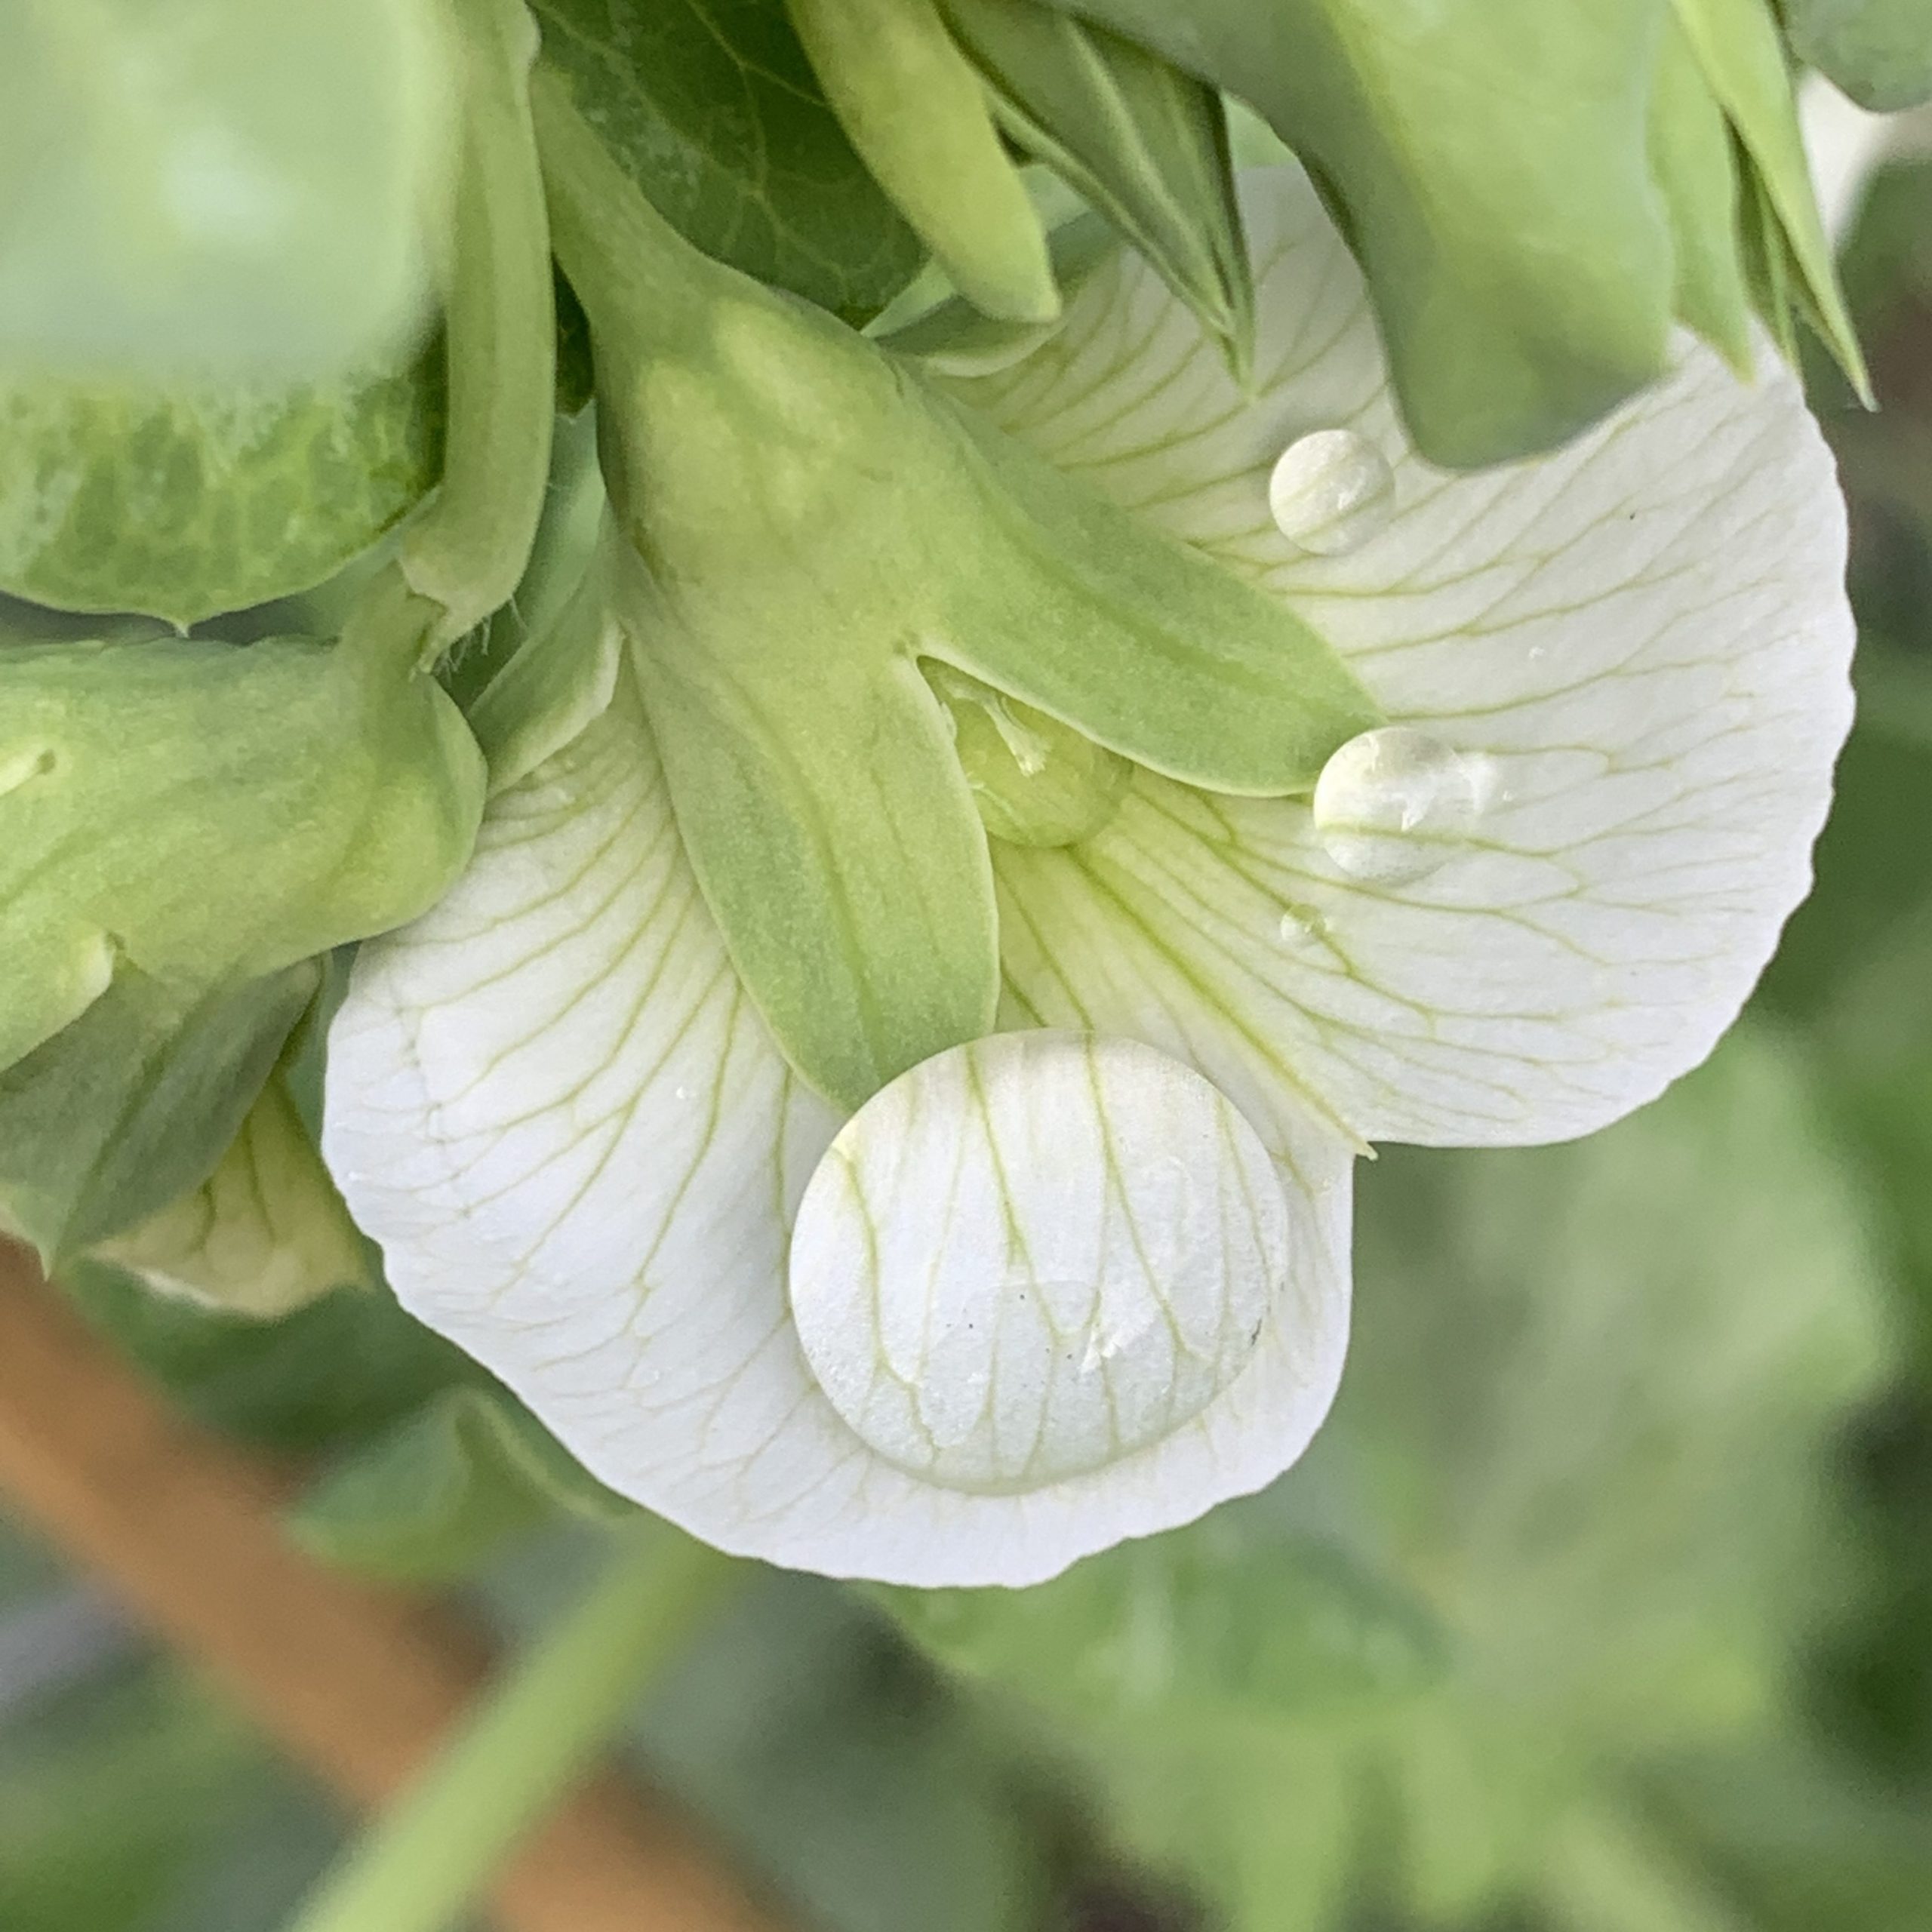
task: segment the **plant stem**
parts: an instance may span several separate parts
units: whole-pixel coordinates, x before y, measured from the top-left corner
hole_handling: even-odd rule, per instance
[[[490,1694],[439,1758],[313,1894],[289,1932],[441,1932],[484,1886],[525,1831],[538,1822],[623,1718],[631,1700],[696,1626],[744,1566],[673,1532],[620,1542],[603,1574]]]

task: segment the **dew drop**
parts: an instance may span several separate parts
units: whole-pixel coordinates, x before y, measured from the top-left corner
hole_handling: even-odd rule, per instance
[[[1082,1475],[1152,1447],[1183,1427],[1220,1395],[1244,1367],[1288,1279],[1287,1202],[1259,1137],[1224,1096],[1190,1068],[1137,1042],[1030,1030],[992,1036],[934,1057],[881,1090],[843,1128],[806,1189],[794,1227],[788,1284],[798,1339],[816,1381],[844,1422],[881,1457],[931,1483],[980,1493],[1019,1494]]]
[[[1326,762],[1318,779],[1312,804],[1315,829],[1327,854],[1344,872],[1366,882],[1389,884],[1414,881],[1438,869],[1474,832],[1496,792],[1493,767],[1482,755],[1460,752],[1432,736],[1410,727],[1388,725],[1361,734],[1343,745]]]
[[[1319,555],[1339,555],[1356,548],[1385,528],[1394,512],[1395,479],[1389,463],[1374,443],[1356,430],[1333,427],[1302,435],[1291,444],[1275,464],[1269,483],[1269,506],[1275,525],[1284,536],[1305,551]]]

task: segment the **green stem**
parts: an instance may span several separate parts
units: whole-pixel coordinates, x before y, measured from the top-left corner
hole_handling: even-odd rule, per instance
[[[439,1932],[463,1910],[624,1719],[633,1698],[701,1622],[746,1566],[696,1542],[660,1529],[648,1537],[620,1543],[602,1575],[494,1688],[439,1757],[312,1895],[289,1932]]]

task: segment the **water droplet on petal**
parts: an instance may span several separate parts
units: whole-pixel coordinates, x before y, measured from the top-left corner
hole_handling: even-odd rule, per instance
[[[1343,872],[1367,882],[1394,884],[1415,881],[1438,869],[1474,832],[1496,792],[1494,768],[1482,755],[1459,752],[1440,740],[1413,728],[1389,725],[1361,734],[1343,745],[1326,762],[1318,777],[1312,802],[1315,829],[1325,851]]]
[[[1269,506],[1274,521],[1283,534],[1304,550],[1321,556],[1341,554],[1358,546],[1386,527],[1394,512],[1395,477],[1388,460],[1371,441],[1353,429],[1334,428],[1309,432],[1292,442],[1275,463],[1269,484]]]
[[[934,1057],[881,1090],[841,1130],[804,1191],[792,1235],[789,1287],[798,1340],[812,1373],[841,1419],[881,1457],[929,1482],[977,1492],[1017,1494],[1084,1475],[1161,1441],[1201,1414],[1240,1374],[1287,1281],[1287,1203],[1264,1146],[1232,1103],[1192,1069],[1140,1043],[1038,1031],[996,1035]]]

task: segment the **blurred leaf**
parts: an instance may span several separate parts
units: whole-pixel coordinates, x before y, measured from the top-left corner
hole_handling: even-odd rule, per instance
[[[1778,0],[1792,51],[1799,60],[1820,69],[1860,105],[1881,112],[1902,109],[1932,96],[1932,5],[1927,0]]]
[[[146,1664],[104,1684],[78,1686],[0,1731],[0,1923],[10,1932],[136,1932],[219,1833],[223,1809],[263,1764],[261,1746],[165,1667]]]
[[[700,1810],[757,1870],[771,1875],[804,1923],[848,1932],[1042,1932],[1057,1878],[1076,1827],[1055,1769],[974,1715],[857,1605],[820,1579],[772,1573],[743,1598],[651,1697],[635,1734],[652,1773]]]
[[[445,1391],[420,1410],[352,1452],[306,1493],[286,1518],[296,1541],[321,1561],[363,1574],[417,1583],[445,1582],[469,1575],[506,1539],[534,1526],[557,1507],[598,1518],[632,1514],[632,1506],[592,1479],[518,1404],[497,1392],[466,1386]]]
[[[438,220],[449,169],[446,57],[437,9],[418,0],[341,0],[321,8],[235,0],[9,0],[0,34],[0,362],[15,369],[174,375],[191,368],[246,379],[327,377],[396,344],[426,304],[426,225]]]
[[[201,380],[165,388],[99,380],[86,384],[8,373],[0,376],[0,589],[48,605],[82,611],[143,611],[180,625],[309,589],[334,572],[404,515],[437,480],[442,456],[442,383],[439,357],[430,355],[295,388]]]
[[[1372,1874],[1389,1903],[1432,1924],[1478,1920],[1539,1886],[1568,1832],[1629,1810],[1629,1782],[1650,1764],[1793,1721],[1795,1649],[1860,1582],[1827,1449],[1880,1368],[1884,1331],[1857,1193],[1834,1154],[1801,1059],[1762,1030],[1737,1034],[1715,1062],[1640,1115],[1587,1141],[1545,1149],[1463,1154],[1391,1149],[1359,1177],[1355,1338],[1337,1411],[1304,1461],[1249,1509],[1275,1511],[1284,1527],[1343,1536],[1431,1604],[1450,1632],[1447,1674],[1417,1698],[1269,1726],[1116,1725],[1094,1731],[1094,1760],[1143,1846],[1180,1857],[1241,1932],[1316,1932],[1336,1926],[1340,1897]],[[1641,1853],[1620,1883],[1667,1894],[1670,1874]]]
[[[944,1663],[1090,1721],[1182,1725],[1209,1721],[1265,1724],[1414,1691],[1441,1672],[1440,1634],[1421,1607],[1345,1550],[1320,1538],[1288,1532],[1263,1512],[1235,1505],[1180,1531],[1122,1545],[1081,1562],[1050,1583],[1023,1590],[881,1590],[878,1593],[908,1630]]]
[[[238,1131],[318,983],[318,969],[308,963],[195,998],[122,964],[107,991],[72,1022],[0,1075],[0,1224],[35,1244],[48,1266],[146,1220],[206,1180]]]
[[[268,1324],[156,1296],[128,1276],[100,1263],[78,1261],[62,1272],[62,1282],[85,1316],[136,1364],[155,1378],[188,1412],[210,1426],[291,1451],[343,1445],[370,1436],[413,1411],[444,1389],[481,1374],[466,1357],[407,1315],[387,1291],[340,1291],[281,1321]]]
[[[857,323],[882,306],[918,266],[923,253],[912,233],[871,179],[826,103],[779,0],[535,0],[546,64],[567,78],[578,108],[660,212],[699,247],[761,280],[779,285]]]

